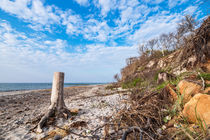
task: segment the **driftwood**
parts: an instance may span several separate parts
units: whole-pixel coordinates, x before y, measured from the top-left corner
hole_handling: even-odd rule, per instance
[[[71,116],[70,112],[67,108],[64,102],[63,94],[64,78],[64,73],[60,72],[56,72],[54,73],[53,82],[51,98],[51,105],[50,105],[48,110],[44,116],[43,116],[38,124],[37,128],[37,132],[42,132],[42,128],[47,121],[50,117],[62,117],[67,118]]]

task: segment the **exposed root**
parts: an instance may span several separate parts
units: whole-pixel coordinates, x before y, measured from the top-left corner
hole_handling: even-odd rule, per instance
[[[56,109],[56,107],[52,107],[54,108],[49,108],[49,109],[44,116],[43,116],[38,124],[37,128],[37,132],[40,133],[42,132],[42,129],[43,127],[49,119],[50,117],[54,117],[56,116],[64,118],[66,118],[66,119],[70,117],[71,115],[70,111],[66,108],[63,108],[59,110]]]
[[[141,134],[140,135],[139,139],[142,140],[143,140],[143,138],[142,134],[143,130],[139,127],[130,127],[132,128],[128,128],[128,130],[127,130],[123,133],[122,140],[126,140],[127,136],[131,133],[137,131]]]
[[[66,119],[71,116],[70,112],[67,108],[64,102],[63,93],[64,77],[64,73],[62,72],[55,72],[54,75],[53,79],[53,83],[51,97],[51,104],[48,110],[44,116],[42,118],[38,124],[37,128],[37,132],[40,133],[42,132],[42,128],[47,121],[48,121],[50,117],[59,117],[66,118]]]
[[[122,140],[138,138],[143,139],[160,139],[161,135],[156,131],[163,126],[163,118],[168,114],[163,114],[165,113],[160,110],[164,109],[168,109],[170,106],[172,101],[170,96],[168,92],[167,92],[165,88],[161,93],[154,92],[140,93],[132,93],[130,97],[130,100],[131,104],[130,108],[122,110],[116,115],[112,122],[118,125],[110,125],[110,129],[114,129],[116,133],[110,134],[108,134],[106,138],[111,139],[117,139],[122,138]],[[125,130],[123,134],[120,134],[121,130]],[[136,133],[131,133],[134,132]]]

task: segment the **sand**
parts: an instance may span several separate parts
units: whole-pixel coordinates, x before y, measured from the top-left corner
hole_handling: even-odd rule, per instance
[[[67,107],[71,110],[80,110],[76,114],[67,120],[60,120],[55,121],[55,125],[61,127],[66,126],[70,127],[71,131],[81,135],[92,136],[92,132],[96,129],[103,125],[107,122],[107,118],[111,118],[120,110],[128,106],[124,101],[127,100],[129,92],[125,92],[121,93],[122,90],[111,90],[105,89],[106,85],[90,85],[92,86],[71,87],[65,88],[64,93],[64,99]],[[58,128],[52,125],[49,125],[43,129],[45,131],[40,134],[32,131],[38,122],[31,123],[32,121],[39,117],[41,114],[45,113],[50,104],[50,90],[34,90],[30,91],[19,91],[3,93],[0,93],[0,140],[8,139],[9,140],[15,140],[44,139],[55,139],[59,137],[59,135],[48,135],[57,128]],[[62,139],[89,139],[77,136],[73,134],[61,135],[66,137]],[[94,135],[98,135],[100,138],[104,138],[104,127],[94,132]],[[79,127],[73,125],[80,122],[84,123],[84,125],[80,124]]]

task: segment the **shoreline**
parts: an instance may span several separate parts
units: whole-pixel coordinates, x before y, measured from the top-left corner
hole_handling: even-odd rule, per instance
[[[37,90],[47,90],[52,88],[52,83],[4,83],[0,83],[0,93],[3,92],[7,92],[22,91]],[[110,83],[64,83],[64,88],[73,87],[82,86],[97,85],[101,85],[108,84]],[[43,88],[43,86],[35,88],[30,88],[27,86],[32,86],[27,84],[33,84],[31,85],[36,84],[34,85],[39,84],[45,84],[50,85],[51,86],[47,86],[45,85]],[[17,88],[9,89],[10,86],[12,86],[13,88],[14,84],[23,84],[21,85],[24,86],[26,84],[26,87],[20,88],[21,89]],[[6,86],[6,89],[2,88],[5,86]],[[3,84],[7,84],[7,85],[5,85]],[[12,84],[10,85],[8,85],[8,84]],[[19,85],[15,85],[17,86]]]
[[[51,92],[51,89],[33,89],[31,90],[18,90],[4,91],[0,91],[0,97],[3,96],[17,95],[30,93],[43,92]],[[75,86],[77,85],[66,87],[64,87],[64,90],[67,89],[79,88],[86,87],[96,86],[105,85],[109,85],[107,84],[97,84],[93,85],[81,85]]]

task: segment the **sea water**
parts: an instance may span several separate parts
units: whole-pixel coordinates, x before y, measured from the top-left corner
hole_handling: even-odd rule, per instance
[[[0,83],[0,92],[11,91],[27,90],[31,90],[44,89],[51,89],[52,87],[52,83]],[[101,83],[64,83],[64,87],[78,86],[87,85],[92,85],[103,84]]]

